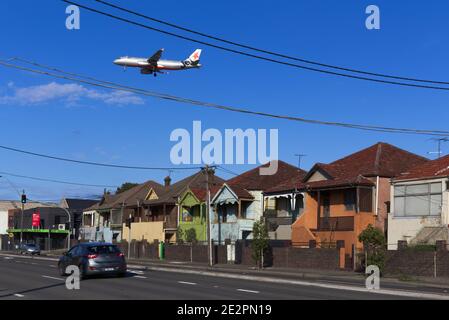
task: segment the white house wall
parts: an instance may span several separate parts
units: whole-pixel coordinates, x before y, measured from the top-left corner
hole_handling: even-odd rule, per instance
[[[395,210],[394,195],[394,185],[391,186],[391,211],[388,216],[388,248],[391,250],[397,250],[397,241],[402,240],[410,241],[417,235],[423,227],[438,227],[448,225],[449,213],[449,208],[448,204],[449,196],[449,191],[446,187],[445,179],[439,179],[437,180],[428,180],[405,182],[397,182],[396,185],[404,185],[424,183],[442,182],[443,188],[442,212],[440,216],[401,217],[395,217],[394,214]]]
[[[8,211],[0,211],[0,235],[3,234],[7,234],[8,224]]]

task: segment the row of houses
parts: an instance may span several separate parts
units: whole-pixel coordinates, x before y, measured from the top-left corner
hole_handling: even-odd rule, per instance
[[[106,241],[137,240],[175,242],[193,232],[198,241],[207,241],[207,201],[210,193],[210,210],[211,238],[217,242],[251,239],[253,224],[262,218],[268,226],[271,239],[291,241],[292,245],[300,247],[313,240],[319,245],[344,241],[346,255],[352,256],[355,251],[362,248],[357,236],[370,224],[382,230],[388,239],[389,249],[396,249],[398,240],[417,243],[447,240],[449,217],[448,198],[449,156],[433,161],[386,143],[379,143],[327,164],[317,163],[307,172],[279,160],[277,174],[271,176],[261,175],[258,167],[226,181],[213,173],[198,172],[173,184],[168,176],[162,184],[150,180],[118,195],[104,195],[101,201],[84,210],[80,237],[84,240],[102,240]],[[126,219],[131,219],[131,229],[126,224]]]

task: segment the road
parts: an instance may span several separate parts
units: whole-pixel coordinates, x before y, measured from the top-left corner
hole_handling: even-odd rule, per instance
[[[361,299],[365,300],[386,299],[402,299],[406,297],[342,289],[333,289],[307,285],[270,283],[248,280],[216,277],[193,274],[159,271],[142,271],[130,269],[126,277],[122,278],[106,277],[91,278],[81,281],[81,290],[68,290],[65,285],[65,278],[58,274],[55,261],[42,260],[33,258],[0,256],[0,299],[12,299],[16,300],[25,299],[82,299],[129,299],[138,300],[142,299],[195,300],[279,300],[306,299]]]

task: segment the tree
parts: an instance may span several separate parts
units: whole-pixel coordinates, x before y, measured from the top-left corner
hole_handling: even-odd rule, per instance
[[[197,242],[197,238],[196,231],[194,228],[190,228],[185,231],[185,236],[186,242],[190,243],[194,243]]]
[[[252,250],[252,257],[259,269],[263,267],[263,257],[269,246],[269,238],[268,229],[265,223],[261,221],[256,221],[253,226],[253,239],[251,244]]]
[[[385,264],[385,250],[386,240],[383,232],[379,229],[374,227],[370,224],[364,231],[362,231],[358,237],[359,241],[363,243],[365,252],[365,267],[371,265],[377,265],[382,272]]]
[[[137,183],[126,182],[121,185],[121,186],[117,188],[116,193],[117,194],[121,193],[130,189],[134,187],[140,185]]]

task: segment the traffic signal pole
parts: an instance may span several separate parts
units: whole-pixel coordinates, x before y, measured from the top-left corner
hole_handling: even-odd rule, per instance
[[[21,198],[21,216],[20,239],[20,244],[22,244],[23,240],[23,228],[24,210],[24,205],[26,202],[26,198],[25,191],[23,190]]]

